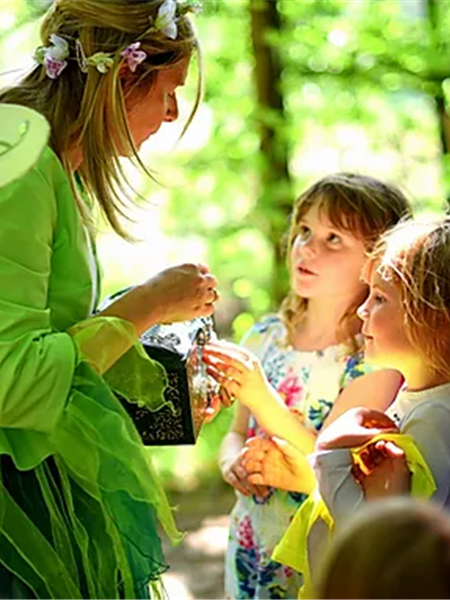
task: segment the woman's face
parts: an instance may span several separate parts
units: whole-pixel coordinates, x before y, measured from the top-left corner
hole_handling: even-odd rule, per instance
[[[162,123],[175,121],[178,117],[177,88],[184,85],[187,76],[190,60],[186,58],[175,66],[159,71],[151,88],[144,94],[139,90],[132,91],[126,98],[125,102],[129,128],[137,149],[150,136],[158,131]]]

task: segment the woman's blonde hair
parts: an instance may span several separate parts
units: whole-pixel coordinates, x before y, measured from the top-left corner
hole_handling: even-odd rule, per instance
[[[368,268],[376,268],[383,278],[392,282],[400,287],[404,316],[405,331],[410,343],[426,365],[436,373],[448,379],[450,376],[450,217],[431,221],[413,220],[400,224],[381,238],[369,256]]]
[[[324,213],[336,229],[347,231],[364,242],[365,247],[370,250],[380,235],[403,218],[411,215],[411,207],[403,193],[395,187],[368,176],[349,173],[338,173],[324,177],[309,188],[298,198],[294,206],[287,242],[287,256],[288,268],[291,269],[291,251],[297,235],[300,222],[305,214],[315,205]],[[307,309],[308,301],[291,290],[281,305],[280,313],[288,333],[288,339],[292,340],[296,327]],[[340,341],[351,340],[355,352],[359,349],[351,333],[356,319],[356,310],[363,300],[364,296],[356,299],[342,317],[337,334]]]
[[[173,39],[151,27],[163,0],[56,0],[45,17],[40,31],[43,46],[50,46],[50,35],[55,34],[69,42],[70,54],[75,59],[77,39],[87,57],[99,52],[111,53],[114,60],[112,67],[103,75],[92,65],[83,73],[77,60],[69,60],[68,65],[57,79],[50,79],[42,65],[37,65],[19,84],[0,93],[0,102],[19,104],[33,108],[44,115],[50,123],[52,131],[50,145],[60,159],[69,176],[82,213],[86,217],[69,164],[68,152],[74,145],[80,148],[84,160],[76,173],[91,203],[97,201],[106,218],[116,232],[128,238],[118,216],[126,216],[124,202],[120,194],[131,196],[119,159],[120,154],[128,154],[149,174],[140,160],[128,127],[125,106],[125,95],[139,89],[144,97],[154,82],[158,71],[175,66],[196,52],[200,58],[199,46],[189,19],[183,13],[177,16],[177,38]],[[148,54],[133,74],[126,66],[120,52],[136,41],[140,41],[142,50]],[[200,101],[201,69],[200,64],[196,100],[186,126],[190,123]]]
[[[431,503],[426,504],[403,498],[397,498],[367,506],[338,533],[331,543],[320,572],[316,598],[327,599],[345,598],[349,599],[426,598],[450,598],[450,519],[447,513]]]

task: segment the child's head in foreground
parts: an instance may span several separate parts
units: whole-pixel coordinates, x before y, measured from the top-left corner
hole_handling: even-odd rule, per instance
[[[450,598],[450,517],[444,510],[431,503],[426,504],[405,498],[399,498],[385,502],[375,502],[364,509],[338,533],[331,544],[323,564],[317,597],[322,599],[343,598],[349,599]]]

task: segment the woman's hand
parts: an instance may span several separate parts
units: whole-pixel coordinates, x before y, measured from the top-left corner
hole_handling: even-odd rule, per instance
[[[187,320],[203,316],[210,316],[214,311],[214,303],[219,297],[216,287],[218,281],[209,271],[208,267],[204,265],[187,263],[164,270],[140,285],[134,287],[111,304],[100,314],[104,316],[114,316],[130,321],[135,327],[138,338],[150,327],[158,323],[168,323]]]
[[[169,323],[188,320],[198,317],[212,315],[214,311],[214,304],[219,296],[217,290],[217,280],[209,271],[207,265],[186,263],[166,269],[148,280],[142,286],[147,297],[148,309],[154,315],[156,323]]]
[[[245,447],[235,458],[222,461],[221,465],[220,465],[223,478],[226,482],[237,490],[242,494],[246,496],[250,496],[255,495],[261,498],[265,498],[268,495],[269,491],[264,485],[256,485],[251,482],[246,471],[243,466],[243,456],[245,451]]]
[[[353,468],[353,474],[363,489],[367,501],[376,500],[384,497],[401,495],[410,493],[411,476],[403,450],[391,441],[380,440],[374,444],[369,445],[360,455],[361,464],[355,464]]]
[[[316,445],[316,451],[321,451],[342,448],[348,448],[357,447],[370,441],[373,437],[382,433],[398,433],[398,429],[394,422],[384,413],[378,410],[365,408],[355,408],[346,412],[329,425],[318,437]]]
[[[207,372],[221,385],[223,398],[227,397],[232,400],[236,398],[243,404],[251,409],[258,405],[264,405],[264,398],[273,399],[275,392],[267,380],[259,360],[249,350],[228,342],[221,341],[209,343],[204,347],[203,361],[208,365]]]
[[[312,471],[305,455],[293,445],[285,440],[275,437],[269,439],[261,437],[254,437],[247,440],[243,452],[243,466],[248,475],[249,482],[258,486],[262,485],[290,491],[308,492],[309,488],[305,490],[304,479],[312,477]]]

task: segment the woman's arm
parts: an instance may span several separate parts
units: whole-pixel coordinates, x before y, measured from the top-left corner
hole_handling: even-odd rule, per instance
[[[60,176],[56,157],[48,151],[44,151],[39,163],[21,179],[0,190],[0,271],[1,275],[0,298],[0,427],[6,427],[48,432],[52,430],[62,414],[68,397],[77,358],[75,344],[66,332],[55,332],[52,328],[48,303],[49,283],[52,266],[53,246],[58,215],[54,181]]]
[[[112,303],[103,311],[73,326],[68,331],[73,338],[80,353],[98,373],[104,374],[137,342],[139,338],[148,328],[157,323],[189,320],[195,317],[212,315],[214,309],[213,302],[219,296],[214,292],[217,281],[205,265],[184,264],[167,269],[159,273],[143,284],[132,288]]]

